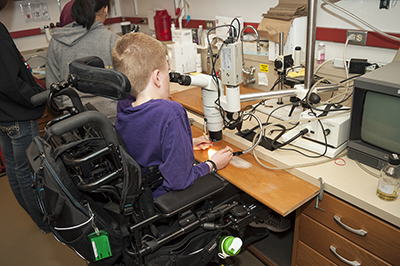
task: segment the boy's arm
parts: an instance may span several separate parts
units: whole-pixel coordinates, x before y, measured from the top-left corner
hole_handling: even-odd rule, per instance
[[[181,190],[186,188],[192,184],[196,179],[210,172],[210,167],[205,163],[201,163],[193,166],[194,159],[192,137],[190,129],[190,125],[185,124],[185,119],[174,119],[167,127],[162,143],[162,159],[164,163],[158,167],[164,178],[163,186],[167,191],[174,190]]]

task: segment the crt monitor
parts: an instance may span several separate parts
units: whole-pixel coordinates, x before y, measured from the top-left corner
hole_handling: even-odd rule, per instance
[[[400,154],[400,61],[395,61],[381,68],[357,78],[354,82],[354,89],[348,145],[348,157],[380,170],[388,159],[390,153],[395,153]]]

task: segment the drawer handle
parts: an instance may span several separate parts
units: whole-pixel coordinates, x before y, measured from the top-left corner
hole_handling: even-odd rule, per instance
[[[332,245],[331,244],[330,249],[334,254],[337,258],[338,258],[343,262],[348,264],[352,266],[359,266],[362,264],[357,261],[350,261],[344,258],[337,253],[336,248]]]
[[[359,229],[357,230],[350,227],[346,225],[342,222],[341,223],[341,218],[339,216],[335,215],[334,218],[337,223],[341,226],[347,230],[351,232],[359,235],[364,236],[367,234],[367,231],[363,230],[364,229]]]

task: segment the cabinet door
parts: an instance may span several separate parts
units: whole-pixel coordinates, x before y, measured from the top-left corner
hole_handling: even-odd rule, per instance
[[[396,227],[389,224],[376,217],[365,212],[325,192],[323,199],[318,206],[326,212],[313,208],[315,201],[309,202],[303,212],[314,219],[338,233],[394,265],[400,265],[400,230]]]
[[[351,261],[355,265],[372,265],[376,266],[383,265],[390,265],[390,264],[368,251],[364,249],[328,228],[319,223],[305,214],[301,214],[300,234],[299,239],[313,249],[338,265],[349,266]],[[343,261],[347,259],[347,263]]]

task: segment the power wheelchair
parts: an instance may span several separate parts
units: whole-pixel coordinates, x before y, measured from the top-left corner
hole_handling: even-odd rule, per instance
[[[120,136],[106,116],[97,111],[89,104],[84,106],[75,90],[120,100],[129,96],[131,88],[130,83],[126,76],[114,70],[104,68],[102,60],[96,57],[88,57],[72,61],[68,79],[53,84],[49,90],[32,98],[34,105],[47,101],[51,108],[64,114],[47,123],[44,137],[36,137],[27,150],[27,154],[31,171],[34,178],[34,188],[45,219],[57,239],[73,249],[87,261],[89,265],[200,265],[220,265],[218,261],[226,257],[219,250],[220,239],[224,236],[232,236],[241,238],[244,246],[268,235],[268,230],[248,227],[251,222],[258,218],[263,209],[258,203],[215,174],[209,174],[199,178],[187,189],[179,191],[172,191],[153,200],[151,192],[152,186],[157,186],[162,177],[156,169],[149,173],[143,173],[142,169],[128,153]],[[59,106],[55,99],[63,94],[72,100],[72,106]]]

